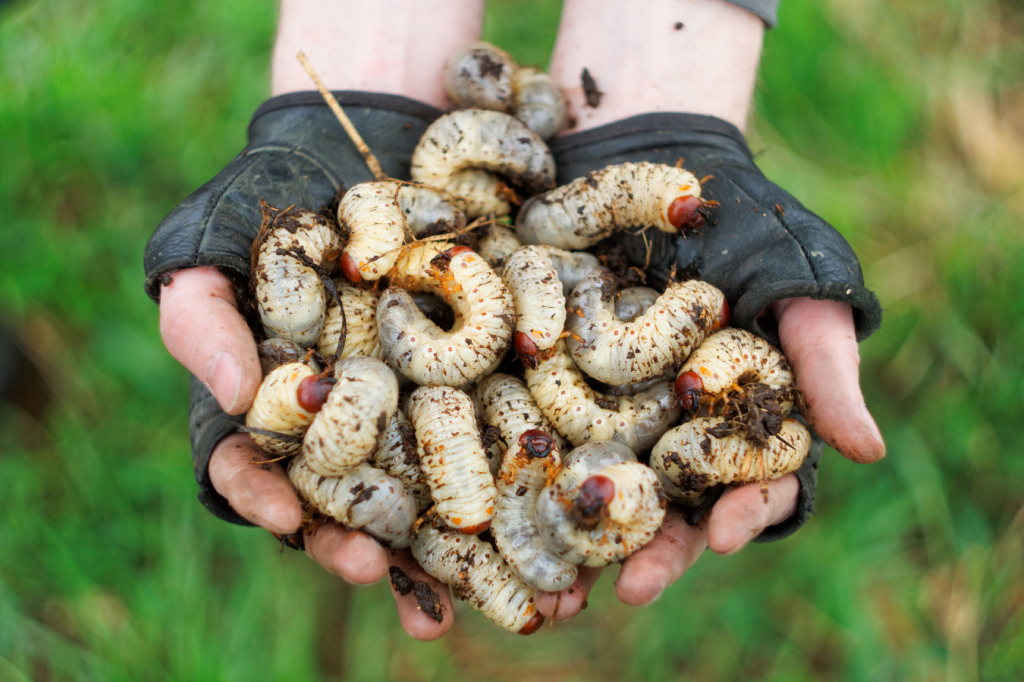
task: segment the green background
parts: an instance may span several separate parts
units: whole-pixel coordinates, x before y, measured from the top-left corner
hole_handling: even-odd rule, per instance
[[[1014,0],[784,0],[778,30],[768,33],[750,139],[763,171],[833,223],[853,243],[887,312],[882,330],[861,346],[864,389],[890,452],[877,466],[855,466],[829,450],[822,463],[817,516],[792,539],[725,557],[708,554],[653,605],[632,610],[613,599],[614,570],[607,571],[582,615],[527,639],[508,636],[460,605],[454,630],[437,643],[413,642],[400,630],[386,585],[352,589],[297,552],[281,553],[268,533],[219,523],[197,504],[188,453],[186,373],[163,351],[155,307],[142,293],[141,249],[158,220],[241,149],[250,112],[266,97],[275,8],[272,1],[35,0],[5,4],[0,11],[0,315],[32,362],[0,410],[0,680],[590,680],[1020,680],[1024,671],[1024,459],[1020,455],[1024,423],[1024,247],[1024,5]],[[526,63],[543,66],[554,39],[558,2],[492,1],[485,35]]]

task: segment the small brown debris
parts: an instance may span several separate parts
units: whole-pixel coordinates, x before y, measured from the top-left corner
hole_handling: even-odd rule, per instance
[[[591,75],[586,67],[584,67],[581,74],[581,81],[586,101],[586,105],[592,108],[597,108],[600,104],[601,99],[604,93],[598,89],[595,79]]]

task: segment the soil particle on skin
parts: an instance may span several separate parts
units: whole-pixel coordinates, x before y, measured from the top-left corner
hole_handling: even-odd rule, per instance
[[[679,31],[679,30],[683,30],[684,26],[683,22],[676,22],[674,26],[675,30]]]
[[[397,566],[392,566],[389,570],[390,579],[393,588],[400,596],[405,596],[412,592],[421,610],[429,617],[439,623],[444,619],[439,595],[426,581],[414,581]]]
[[[597,108],[600,104],[601,99],[604,93],[599,90],[595,80],[585,66],[581,74],[581,82],[586,101],[586,105],[592,108]]]
[[[403,597],[413,590],[415,581],[408,577],[402,569],[396,566],[389,567],[389,573],[392,585],[395,591]]]

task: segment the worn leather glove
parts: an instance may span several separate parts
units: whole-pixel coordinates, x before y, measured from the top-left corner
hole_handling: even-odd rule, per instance
[[[852,305],[857,341],[867,338],[881,323],[881,306],[873,293],[864,287],[862,272],[852,248],[835,229],[765,177],[755,165],[742,133],[730,123],[714,117],[677,113],[651,113],[556,139],[551,146],[556,159],[559,185],[611,164],[645,161],[674,165],[682,158],[682,166],[699,177],[712,176],[702,184],[702,198],[719,202],[719,206],[710,210],[705,224],[698,233],[680,237],[649,229],[644,236],[623,234],[619,239],[631,260],[656,280],[666,280],[674,264],[680,277],[706,280],[723,290],[732,308],[732,325],[748,329],[778,346],[781,342],[772,316],[758,316],[774,302],[797,297],[834,300]],[[755,541],[773,541],[794,533],[813,511],[818,462],[825,444],[816,434],[809,457],[796,475],[801,485],[796,513],[789,520],[765,530]]]
[[[359,153],[317,91],[286,94],[266,101],[256,110],[249,127],[249,143],[225,169],[182,202],[163,219],[145,249],[146,293],[159,300],[161,280],[178,269],[215,265],[244,288],[249,276],[251,246],[261,224],[260,199],[278,208],[294,205],[315,210],[330,203],[339,190],[374,179]],[[333,93],[390,178],[408,178],[411,153],[428,125],[443,113],[433,107],[399,96],[347,91]],[[217,517],[239,524],[252,525],[236,513],[211,484],[207,466],[215,445],[244,422],[244,415],[228,416],[201,380],[191,376],[190,436],[200,501]]]

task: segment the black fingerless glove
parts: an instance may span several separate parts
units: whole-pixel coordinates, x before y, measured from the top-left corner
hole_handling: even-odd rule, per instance
[[[240,283],[248,282],[251,247],[261,223],[260,199],[280,209],[293,205],[314,210],[331,203],[338,191],[374,179],[358,151],[317,91],[282,95],[266,101],[256,110],[249,127],[249,144],[227,167],[171,211],[158,227],[145,249],[146,292],[158,301],[161,277],[176,270],[198,266],[216,266]],[[408,178],[412,152],[428,125],[443,113],[433,107],[399,96],[347,91],[333,93],[390,178]],[[190,431],[196,480],[200,485],[199,499],[215,516],[236,523],[247,524],[213,488],[207,471],[209,458],[216,444],[244,422],[244,415],[232,417],[223,412],[202,382],[192,376],[191,391]]]
[[[862,340],[879,328],[882,308],[873,293],[864,287],[860,265],[851,247],[834,228],[800,204],[795,198],[768,180],[758,169],[740,131],[728,122],[713,117],[678,113],[652,113],[556,139],[550,147],[556,158],[559,185],[611,164],[646,161],[674,165],[678,161],[698,178],[713,176],[702,184],[702,198],[717,201],[700,233],[682,237],[650,229],[642,236],[622,235],[619,240],[632,262],[645,268],[655,280],[667,280],[672,266],[678,267],[677,277],[707,280],[724,292],[732,308],[732,323],[779,345],[777,326],[771,316],[757,317],[774,301],[797,296],[851,303],[858,340]],[[815,434],[810,455],[797,474],[801,487],[797,512],[785,522],[767,529],[756,540],[762,542],[780,539],[794,532],[812,514],[818,463],[824,444]]]

